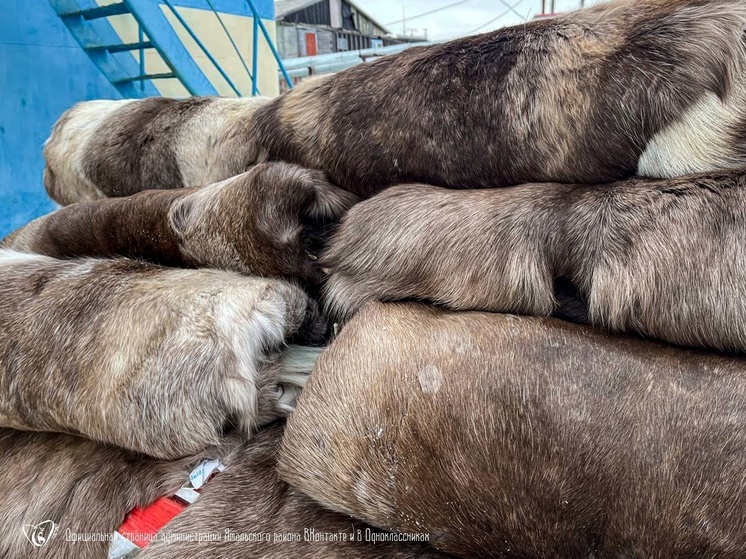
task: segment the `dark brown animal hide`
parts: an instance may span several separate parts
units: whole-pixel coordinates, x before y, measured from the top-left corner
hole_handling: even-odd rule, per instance
[[[44,149],[45,164],[44,183],[50,196],[63,205],[109,197],[127,196],[148,189],[170,189],[211,184],[244,172],[257,162],[259,150],[249,122],[254,111],[270,99],[264,98],[246,98],[238,99],[199,97],[181,100],[156,97],[139,100],[99,100],[80,103],[63,114],[55,125]]]
[[[0,246],[24,252],[43,254],[58,258],[90,256],[123,256],[143,259],[165,265],[224,269],[257,276],[294,278],[317,283],[322,275],[312,262],[326,232],[356,200],[355,196],[330,184],[321,173],[286,164],[262,164],[246,173],[209,186],[171,191],[146,191],[127,198],[100,200],[72,205],[37,219],[9,236]]]
[[[746,165],[746,45],[744,35],[746,4],[741,0],[625,0],[606,3],[561,16],[436,45],[413,49],[341,72],[311,80],[256,110],[252,126],[266,159],[292,162],[327,172],[334,183],[366,197],[394,184],[417,182],[457,188],[479,188],[545,181],[599,183],[621,179],[634,174],[663,178]]]

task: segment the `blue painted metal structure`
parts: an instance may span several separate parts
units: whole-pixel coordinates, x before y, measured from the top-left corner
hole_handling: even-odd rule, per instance
[[[80,45],[99,69],[124,97],[135,98],[159,94],[152,82],[159,79],[178,79],[191,95],[214,95],[218,93],[189,53],[166,18],[158,3],[151,0],[124,0],[119,3],[101,7],[93,0],[49,0],[52,5]],[[139,27],[147,36],[149,40],[125,45],[112,30],[106,19],[112,16],[129,14],[135,19]],[[144,74],[142,64],[138,65],[133,56],[117,57],[118,53],[140,52],[140,60],[147,49],[155,49],[171,71],[160,74]],[[145,88],[134,86],[138,82],[149,82]]]
[[[281,56],[277,50],[271,37],[268,32],[256,7],[253,0],[245,0],[245,1],[252,13],[254,21],[254,37],[257,37],[256,30],[257,25],[261,30],[279,67],[280,70],[289,88],[293,89],[293,82],[286,70]],[[255,47],[254,54],[255,60],[257,55],[258,49]]]
[[[206,0],[208,4],[216,16],[224,32],[228,38],[237,56],[243,67],[251,79],[252,83],[252,96],[259,95],[253,91],[255,91],[255,85],[258,78],[257,74],[257,70],[255,67],[253,73],[249,69],[236,43],[212,0]],[[254,53],[253,58],[255,65],[258,60],[258,54],[257,39],[254,35],[254,40],[252,53]],[[254,33],[256,33],[256,23],[254,23]]]
[[[162,0],[164,4],[168,7],[174,16],[185,29],[198,46],[205,54],[238,97],[242,94],[240,92],[228,75],[223,69],[218,62],[212,55],[201,40],[184,19],[169,0]],[[142,2],[147,2],[150,0],[125,0],[125,2],[129,1]],[[205,95],[203,94],[195,93],[190,90],[193,95]]]
[[[253,56],[252,77],[252,96],[256,96],[259,95],[258,82],[258,56]],[[252,52],[257,53],[259,46],[259,29],[257,20],[254,18],[253,25],[253,36]],[[292,84],[289,85],[292,89]]]
[[[93,0],[1,0],[3,13],[0,19],[0,164],[0,238],[34,218],[54,209],[55,205],[45,194],[42,184],[43,161],[42,148],[52,126],[62,113],[77,102],[93,99],[114,99],[158,95],[153,76],[144,79],[146,67],[142,55],[139,62],[133,54],[157,50],[171,62],[170,73],[178,74],[190,85],[188,90],[202,94],[215,92],[208,80],[192,71],[196,65],[163,13],[161,0],[127,0],[120,6],[100,8]],[[176,7],[211,9],[224,13],[271,20],[275,17],[273,0],[210,0],[211,6],[204,0],[169,0]],[[124,44],[110,23],[109,18],[125,9],[141,24],[137,38],[132,44]],[[252,91],[258,94],[257,79],[258,63],[253,60]],[[255,53],[263,26],[255,21]],[[265,39],[271,39],[264,28]]]
[[[62,113],[77,102],[88,99],[118,99],[122,97],[118,90],[107,80],[73,38],[47,0],[2,0],[2,16],[0,20],[0,138],[0,238],[30,220],[54,209],[55,205],[47,196],[42,185],[43,160],[42,148],[53,124]]]
[[[252,85],[251,95],[258,95],[258,31],[262,32],[289,87],[293,85],[280,56],[262,20],[265,14],[253,0],[242,0],[246,5],[245,15],[252,15],[254,28],[253,71],[250,71],[220,15],[218,4],[225,4],[226,0],[204,0],[199,4],[189,0],[122,0],[118,3],[100,7],[94,0],[49,0],[75,38],[99,69],[124,97],[137,98],[159,94],[152,81],[163,79],[178,79],[191,95],[218,95],[216,89],[189,53],[164,14],[161,5],[165,5],[237,96],[243,94],[177,9],[176,5],[205,8],[215,13],[250,78]],[[130,44],[122,43],[107,21],[110,16],[131,15],[137,23],[142,39]],[[146,74],[144,67],[144,51],[154,49],[170,69],[168,73]],[[118,54],[139,52],[139,66],[132,56],[119,57]],[[226,5],[234,10],[238,7]]]
[[[247,16],[252,13],[245,0],[213,0],[214,5],[217,10],[222,13]],[[275,15],[274,6],[274,0],[252,0],[257,12],[262,19],[269,20],[274,20]],[[200,8],[205,9],[205,0],[171,0],[178,6],[192,8]]]

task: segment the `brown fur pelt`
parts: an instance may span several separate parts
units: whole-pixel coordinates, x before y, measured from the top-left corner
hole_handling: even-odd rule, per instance
[[[318,342],[326,329],[314,303],[299,288],[288,283],[210,270],[175,270],[130,260],[94,260],[64,261],[0,249],[0,427],[76,434],[161,458],[179,458],[220,442],[226,430],[236,429],[245,436],[290,411],[319,350],[297,346],[287,349],[286,341]]]
[[[368,526],[347,516],[325,510],[312,500],[280,480],[275,470],[277,449],[283,431],[279,425],[263,431],[232,457],[226,470],[207,485],[200,500],[162,529],[161,536],[140,555],[140,559],[194,559],[217,556],[223,559],[241,559],[251,557],[266,559],[443,559],[441,554],[415,543],[371,542],[364,540]],[[219,541],[191,541],[186,537],[179,538],[179,534],[217,534]],[[270,540],[252,541],[258,534],[268,535]],[[226,533],[234,535],[232,541]]]
[[[746,361],[617,336],[552,319],[471,312],[442,311],[419,304],[372,304],[363,309],[320,357],[285,431],[279,462],[280,477],[327,507],[386,529],[407,533],[428,533],[435,548],[463,558],[597,558],[737,559],[746,550]]]
[[[62,205],[108,197],[126,196],[148,189],[170,189],[211,184],[244,172],[256,163],[259,151],[250,122],[253,113],[270,99],[264,98],[232,99],[208,97],[197,97],[184,100],[153,98],[138,100],[101,100],[79,103],[61,116],[45,145],[44,154],[46,162],[44,181],[48,194]]]
[[[355,196],[330,184],[321,173],[282,163],[259,165],[248,172],[216,184],[197,188],[166,191],[147,191],[125,198],[100,200],[72,205],[37,219],[9,236],[0,246],[24,252],[37,253],[60,258],[88,256],[122,256],[145,259],[159,264],[222,269],[257,276],[295,278],[316,282],[321,276],[312,259],[326,231],[356,200]]]
[[[289,161],[327,172],[334,183],[366,197],[388,186],[412,181],[457,188],[497,187],[526,182],[608,182],[637,174],[662,178],[746,165],[746,51],[744,39],[746,4],[741,0],[620,0],[557,17],[431,46],[413,49],[334,74],[313,79],[255,111],[252,127],[267,158]]]
[[[103,538],[113,533],[123,522],[126,514],[134,508],[144,506],[164,495],[172,494],[188,480],[189,472],[202,458],[192,457],[171,462],[159,461],[134,453],[68,435],[21,432],[4,429],[0,432],[0,519],[3,529],[0,539],[0,556],[6,559],[107,559],[110,543]],[[24,537],[23,526],[32,527],[48,521],[54,522],[56,529],[53,536],[40,546],[35,547]],[[206,449],[203,458],[223,458],[236,444],[228,444],[221,448]],[[97,539],[84,541],[86,535]]]
[[[746,312],[742,301],[746,286],[746,173],[740,171],[662,180],[632,179],[610,185],[529,184],[505,189],[459,191],[421,185],[396,186],[354,207],[343,222],[321,261],[331,272],[326,288],[328,308],[338,316],[347,317],[369,300],[423,299],[453,308],[546,315],[558,309],[553,282],[558,278],[569,278],[587,302],[590,322],[617,331],[635,332],[683,345],[746,352]]]

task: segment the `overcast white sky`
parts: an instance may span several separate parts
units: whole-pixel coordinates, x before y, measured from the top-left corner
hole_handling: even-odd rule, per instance
[[[426,28],[429,38],[433,40],[451,39],[475,32],[485,32],[509,25],[520,23],[541,11],[541,0],[465,0],[457,5],[420,18],[415,16],[458,2],[458,0],[356,0],[357,4],[380,22],[396,33],[401,33],[403,28],[402,19],[404,14],[407,18],[406,28],[421,36]],[[556,11],[566,11],[579,7],[581,0],[556,0]],[[509,6],[515,6],[514,11],[510,10]]]

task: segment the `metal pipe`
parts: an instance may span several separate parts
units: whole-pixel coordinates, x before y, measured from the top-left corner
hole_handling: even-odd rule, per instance
[[[237,45],[233,39],[222,18],[214,5],[212,0],[206,0],[208,4],[216,16],[221,26],[232,45],[234,50],[252,82],[252,92],[254,87],[255,81],[254,76],[256,72],[256,68],[253,75],[251,71],[250,71]],[[256,95],[258,93],[252,93],[252,95]]]
[[[252,49],[253,63],[252,86],[252,96],[256,96],[259,95],[258,82],[258,65],[259,51],[258,53],[259,45],[259,27],[257,18],[253,16],[253,32],[252,39],[253,43]]]
[[[271,37],[268,32],[252,0],[244,0],[252,12],[254,18],[261,30],[276,60],[286,82],[289,88],[293,89],[293,83],[285,68],[283,61],[276,48]]]
[[[144,48],[139,48],[139,63],[140,75],[143,76],[146,74],[145,69],[145,60],[144,55],[145,51]],[[142,45],[144,42],[144,33],[142,27],[138,21],[138,42]],[[140,80],[140,90],[144,95],[145,87],[145,80]]]
[[[290,76],[294,78],[302,78],[312,75],[340,71],[365,62],[369,59],[399,52],[415,46],[429,45],[434,43],[413,43],[415,44],[397,45],[380,49],[370,49],[362,51],[354,51],[288,60],[287,69]]]
[[[228,84],[239,97],[242,95],[230,78],[222,68],[215,58],[211,55],[209,51],[194,32],[184,19],[172,5],[170,0],[162,0],[185,29],[190,36],[198,45]]]
[[[379,48],[374,48],[357,51],[346,51],[309,57],[297,58],[286,60],[286,69],[291,70],[301,68],[306,68],[321,64],[335,63],[342,61],[353,60],[357,63],[367,58],[397,53],[413,47],[424,46],[435,44],[430,42],[419,42],[415,43],[406,43]]]

